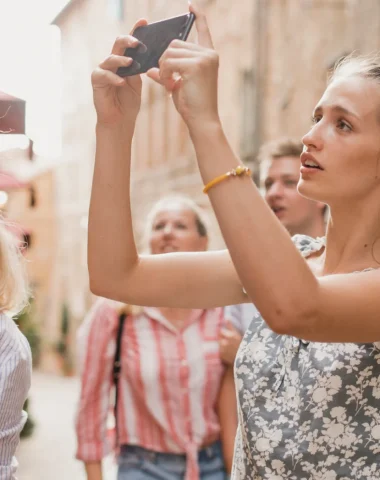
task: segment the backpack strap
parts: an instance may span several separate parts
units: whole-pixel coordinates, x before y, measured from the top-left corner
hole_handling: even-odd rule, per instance
[[[119,380],[121,372],[121,350],[122,338],[125,321],[127,317],[126,313],[121,313],[119,316],[119,320],[116,339],[116,347],[112,375],[113,381],[115,388],[114,416],[115,418],[116,442],[118,442],[118,428],[117,413],[118,409],[119,393]]]

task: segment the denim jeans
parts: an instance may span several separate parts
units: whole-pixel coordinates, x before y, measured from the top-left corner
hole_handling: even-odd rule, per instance
[[[127,445],[122,447],[118,461],[119,466],[117,480],[183,480],[185,475],[186,465],[186,456],[182,454],[175,454],[157,453],[140,447]],[[200,471],[200,480],[226,480],[228,477],[225,472],[221,446],[220,441],[200,451],[198,455],[198,459]]]

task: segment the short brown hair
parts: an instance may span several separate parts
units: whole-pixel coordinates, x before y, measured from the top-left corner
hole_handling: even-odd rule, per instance
[[[288,156],[292,156],[299,157],[303,150],[303,145],[301,141],[293,138],[285,137],[267,143],[262,146],[259,151],[258,156],[258,161],[260,165],[266,161],[274,159]]]
[[[259,151],[257,159],[258,159],[260,178],[260,183],[262,180],[262,174],[264,165],[270,163],[272,160],[284,157],[300,157],[303,150],[303,145],[301,141],[297,139],[289,137],[285,137],[272,141],[268,142],[262,145]]]

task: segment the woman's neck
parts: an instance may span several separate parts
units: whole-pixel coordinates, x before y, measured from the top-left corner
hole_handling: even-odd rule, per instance
[[[158,308],[159,312],[174,326],[177,328],[182,328],[188,319],[191,311],[189,309],[169,308],[161,307],[163,308]]]
[[[326,248],[324,253],[323,270],[324,274],[340,273],[344,273],[355,270],[361,270],[368,267],[380,267],[380,203],[372,201],[360,204],[359,202],[354,205],[332,208],[330,218],[328,223],[326,239]]]
[[[325,221],[322,214],[317,218],[313,218],[310,222],[306,222],[302,224],[298,224],[293,227],[288,228],[289,234],[292,236],[298,234],[306,235],[313,238],[322,237],[325,235],[326,226],[325,225]]]

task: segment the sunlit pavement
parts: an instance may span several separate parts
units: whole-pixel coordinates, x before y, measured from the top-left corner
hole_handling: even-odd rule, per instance
[[[17,477],[21,480],[85,480],[86,476],[83,468],[83,464],[74,458],[76,446],[74,427],[74,419],[76,403],[78,398],[79,382],[77,377],[64,378],[35,372],[33,376],[33,380],[30,398],[30,410],[36,425],[33,435],[29,438],[21,441],[17,454],[19,465]],[[112,460],[108,459],[105,463],[104,474],[104,480],[116,480],[116,470]]]

